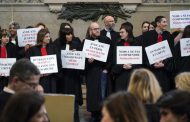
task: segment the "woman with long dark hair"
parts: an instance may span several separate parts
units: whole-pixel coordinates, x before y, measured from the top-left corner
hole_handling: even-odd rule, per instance
[[[9,34],[7,30],[6,29],[2,29],[1,31],[0,44],[0,58],[17,58],[18,54],[17,56],[17,47],[13,44],[10,42],[9,38]],[[4,89],[2,88],[8,84],[8,77],[3,76],[2,77],[0,73],[0,91]]]
[[[190,70],[190,56],[188,56],[182,57],[181,55],[180,42],[176,44],[175,49],[175,53],[174,53],[176,64],[176,74],[178,74],[182,72],[189,72]],[[183,32],[182,39],[185,38],[190,38],[190,25],[189,25],[187,26],[186,26]]]
[[[114,52],[114,66],[112,68],[113,79],[115,84],[115,91],[126,90],[128,86],[130,77],[131,71],[139,65],[125,64],[116,64],[116,60],[117,46],[136,46],[138,45],[136,40],[134,39],[133,32],[133,25],[131,23],[127,22],[125,23],[123,23],[120,28],[120,34],[121,38],[116,44]]]
[[[32,47],[27,51],[26,56],[28,58],[36,56],[40,56],[55,55],[57,56],[58,70],[60,66],[60,59],[58,55],[58,53],[56,47],[52,44],[50,44],[50,32],[46,29],[42,29],[38,32],[37,39],[37,45],[36,45]],[[54,73],[50,74],[46,74],[42,75],[40,79],[40,83],[44,89],[44,92],[47,93],[55,93],[56,91],[57,74],[58,73]]]
[[[62,68],[59,73],[59,81],[57,85],[57,92],[59,93],[75,95],[75,107],[74,118],[74,122],[79,122],[79,105],[82,105],[82,91],[81,86],[80,75],[81,71],[76,69],[68,69]],[[81,42],[79,38],[74,36],[73,28],[67,23],[62,23],[60,27],[59,33],[59,37],[54,41],[55,46],[57,47],[59,55],[61,55],[61,50],[69,50],[76,51],[76,50],[80,51],[81,49]]]

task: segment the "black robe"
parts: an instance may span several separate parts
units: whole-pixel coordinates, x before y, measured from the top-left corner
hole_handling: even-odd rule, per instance
[[[138,64],[132,65],[132,68],[127,70],[123,68],[123,64],[116,64],[117,54],[116,56],[117,52],[117,46],[124,46],[125,40],[122,40],[118,41],[115,47],[114,52],[114,60],[113,58],[114,64],[112,68],[112,75],[115,86],[114,90],[116,91],[114,92],[125,90],[127,90],[131,74],[134,69],[142,67],[142,65]],[[133,40],[133,42],[129,43],[129,46],[139,46],[139,45],[136,40]]]
[[[9,42],[9,44],[8,42],[6,46],[7,54],[7,58],[17,58],[18,56],[17,52],[17,48],[13,43]],[[6,87],[8,84],[8,77],[6,77],[2,76],[1,78],[0,76],[0,91],[2,91],[5,85]],[[0,47],[0,55],[1,53],[1,45]]]
[[[101,75],[103,70],[106,69],[108,71],[108,75],[109,75],[112,63],[111,64],[112,58],[112,53],[113,49],[112,45],[110,45],[111,42],[109,38],[108,37],[100,36],[101,37],[97,38],[101,43],[109,44],[110,46],[109,52],[108,54],[107,61],[105,62],[103,62],[95,60],[91,63],[88,62],[88,59],[86,59],[85,74],[86,78],[87,94],[87,110],[91,112],[99,112],[101,110],[101,106],[103,99],[102,101],[101,92]],[[94,41],[96,39],[90,38],[87,39]],[[84,40],[83,43],[85,42]],[[109,78],[108,81],[109,83]]]
[[[16,36],[15,43],[16,44],[11,43],[16,46],[17,50],[17,59],[21,59],[25,57],[26,53],[26,52],[24,47],[19,47],[18,44],[18,38]],[[10,42],[12,40],[10,36]]]
[[[144,33],[142,38],[143,52],[143,62],[146,67],[147,68],[151,70],[155,75],[158,80],[161,87],[164,93],[172,89],[173,87],[173,79],[174,63],[174,59],[172,58],[170,58],[163,60],[164,66],[165,67],[157,69],[152,65],[150,65],[145,51],[145,47],[152,45],[158,42],[157,41],[158,33],[154,30],[152,30]],[[174,49],[174,41],[172,35],[167,31],[163,31],[162,36],[163,36],[163,40],[167,40],[172,53],[173,55]]]
[[[68,69],[62,68],[59,72],[59,82],[57,83],[57,87],[58,93],[69,94],[75,95],[76,97],[75,101],[80,105],[83,103],[82,95],[81,82],[81,75],[82,71],[81,70],[73,69]],[[79,38],[75,37],[74,37],[72,41],[69,44],[70,50],[76,49],[76,50],[80,51],[81,49],[81,42]],[[61,55],[61,50],[65,50],[66,48],[66,44],[64,40],[59,38],[53,42],[56,47],[57,47],[59,55]]]
[[[181,57],[180,42],[178,42],[175,47],[175,51],[174,56],[176,64],[175,67],[176,65],[176,71],[175,75],[176,75],[182,72],[190,72],[190,56]]]
[[[117,32],[113,30],[110,31],[111,39],[112,43],[115,44],[120,38],[119,32]],[[104,28],[102,31],[101,29],[101,36],[106,36],[107,32]]]
[[[54,74],[51,74],[47,76],[42,76],[40,79],[40,83],[44,89],[44,92],[47,93],[55,93],[56,91],[56,83],[58,78],[57,77],[57,73],[52,73]],[[57,62],[58,68],[59,70],[61,66],[60,63],[61,62],[59,57],[57,51],[56,47],[52,44],[48,44],[46,47],[47,55],[56,55],[57,57]],[[36,45],[36,46],[30,48],[26,53],[26,58],[29,58],[35,56],[41,56],[41,47],[40,45]]]

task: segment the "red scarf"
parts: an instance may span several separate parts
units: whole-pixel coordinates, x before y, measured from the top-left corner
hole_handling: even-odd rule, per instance
[[[158,34],[157,41],[158,42],[159,42],[163,41],[163,37],[162,34]]]
[[[0,57],[3,58],[7,58],[7,51],[5,46],[1,47],[1,53]]]
[[[129,46],[131,45],[127,42],[124,42],[124,46]]]
[[[41,50],[41,55],[43,56],[47,55],[47,52],[45,47],[42,47]]]

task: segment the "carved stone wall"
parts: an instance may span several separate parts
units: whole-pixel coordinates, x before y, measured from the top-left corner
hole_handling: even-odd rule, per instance
[[[190,3],[190,0],[143,0],[143,3]]]
[[[39,22],[43,22],[46,24],[50,31],[53,38],[54,40],[58,35],[59,27],[62,22],[70,22],[63,19],[57,19],[58,15],[49,11],[49,5],[54,3],[50,3],[50,2],[45,4],[40,2],[36,0],[32,0],[28,2],[32,2],[35,4],[28,3],[27,4],[28,0],[23,1],[23,3],[18,3],[19,0],[15,3],[13,4],[5,3],[5,1],[9,1],[10,2],[9,0],[0,0],[3,3],[0,3],[0,19],[1,21],[0,26],[2,26],[2,28],[8,28],[8,24],[13,20],[19,22],[22,28],[24,28],[29,25],[35,25]],[[138,36],[141,32],[141,23],[146,20],[151,21],[153,21],[155,17],[159,15],[163,15],[167,17],[168,21],[169,19],[169,11],[174,10],[189,10],[190,6],[190,3],[141,3],[143,4],[137,3],[131,3],[135,0],[131,0],[130,3],[126,4],[127,3],[120,3],[123,4],[125,9],[136,11],[137,12],[130,14],[131,18],[126,19],[134,25],[134,32],[135,36]],[[70,24],[74,27],[75,35],[80,37],[82,39],[84,38],[87,28],[90,23],[90,21],[84,22],[86,21],[80,20],[75,20]],[[119,18],[116,24],[115,30],[119,30],[121,23],[125,22],[126,20],[121,19]],[[103,24],[104,24],[101,18],[98,21],[101,27],[103,28]],[[64,0],[50,0],[56,2],[62,1]],[[126,2],[128,0],[122,0]],[[62,5],[61,3],[61,7],[62,9]],[[132,6],[131,8],[128,6]],[[45,0],[42,1],[45,2]],[[119,1],[122,2],[121,0]],[[169,26],[168,29],[169,31]]]
[[[1,3],[43,3],[45,1],[43,0],[0,0]]]

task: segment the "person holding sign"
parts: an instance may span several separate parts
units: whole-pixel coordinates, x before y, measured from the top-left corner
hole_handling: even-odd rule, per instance
[[[19,23],[13,21],[13,23],[12,21],[9,25],[10,40],[10,42],[16,46],[18,51],[17,50],[18,54],[17,58],[20,59],[25,57],[25,50],[28,49],[27,46],[25,48],[21,47],[18,46],[18,43],[17,30],[21,28],[20,27]]]
[[[125,23],[123,23],[120,28],[120,32],[121,40],[118,41],[115,48],[114,53],[115,57],[114,55],[114,66],[112,68],[112,72],[114,83],[115,88],[112,88],[116,91],[126,90],[128,87],[128,85],[130,77],[131,71],[136,68],[140,66],[138,65],[132,65],[132,62],[127,64],[119,64],[115,63],[118,61],[116,61],[117,57],[116,58],[117,48],[119,46],[134,46],[138,45],[136,40],[134,39],[133,32],[133,25],[131,23],[127,22]]]
[[[189,25],[187,26],[186,26],[182,35],[182,39],[181,40],[179,44],[178,42],[176,46],[175,47],[175,53],[174,53],[176,64],[176,74],[178,74],[182,72],[189,72],[190,70],[190,53],[188,55],[188,52],[190,52],[190,50],[188,45],[190,44],[190,25]],[[186,42],[186,47],[180,48],[182,47],[182,43],[181,41]],[[186,56],[182,56],[182,52],[185,52],[183,51],[187,52],[187,55]]]
[[[0,42],[0,58],[17,58],[17,47],[9,41],[9,34],[6,29],[2,29],[1,33]],[[2,74],[0,74],[0,92],[3,88],[3,87],[7,85],[8,83],[8,77],[2,76]]]
[[[103,100],[104,100],[106,96],[107,84],[109,82],[108,79],[108,73],[110,72],[112,55],[112,47],[110,47],[109,50],[106,62],[102,62],[94,59],[92,58],[87,58],[86,61],[86,68],[85,70],[87,90],[87,109],[90,113],[91,111],[91,118],[92,122],[99,122],[101,118],[101,104]],[[86,38],[87,39],[91,41],[95,41],[103,43],[108,44],[110,45],[111,41],[108,37],[102,36],[100,34],[100,28],[97,22],[92,22],[89,27],[87,31]],[[85,43],[85,39],[83,42]],[[101,51],[101,46],[100,49]]]
[[[59,81],[57,84],[57,91],[58,93],[75,95],[75,105],[74,118],[74,122],[79,122],[79,105],[82,105],[83,100],[82,97],[82,92],[81,83],[80,79],[81,71],[76,69],[70,69],[62,68],[59,72]],[[69,51],[70,50],[72,51],[81,50],[81,42],[79,38],[74,36],[73,28],[67,23],[62,23],[60,27],[59,34],[59,38],[54,41],[54,43],[58,50],[59,55],[61,55],[61,50],[65,50]]]
[[[166,17],[162,16],[157,16],[155,19],[156,26],[155,30],[147,31],[149,32],[144,33],[142,39],[142,43],[144,51],[143,57],[144,62],[143,62],[145,67],[150,69],[155,75],[159,82],[161,87],[162,87],[163,92],[167,92],[167,91],[171,90],[172,86],[171,87],[171,82],[173,79],[172,75],[174,68],[174,63],[173,58],[166,59],[162,61],[162,60],[155,63],[151,65],[150,65],[149,61],[145,52],[145,47],[147,47],[154,44],[161,42],[165,40],[168,42],[170,48],[172,53],[173,53],[174,49],[174,41],[171,34],[167,31],[166,32],[167,22]]]
[[[56,47],[52,44],[49,44],[50,40],[50,32],[46,29],[42,29],[38,32],[37,39],[37,45],[30,48],[26,53],[26,57],[29,58],[34,56],[38,56],[55,55],[53,54],[57,55],[57,51]],[[40,79],[40,83],[44,89],[44,92],[47,93],[55,93],[56,91],[56,84],[57,78],[56,73],[54,74],[43,74]],[[59,61],[61,60],[57,59],[58,62],[61,62]],[[60,67],[59,64],[61,63],[58,63],[58,67]]]

